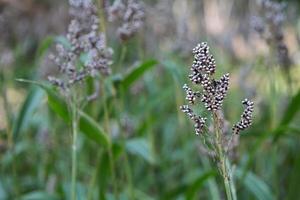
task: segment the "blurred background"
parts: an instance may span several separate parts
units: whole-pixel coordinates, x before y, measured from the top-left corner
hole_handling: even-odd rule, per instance
[[[294,200],[300,198],[300,156],[299,152],[300,138],[300,68],[300,26],[299,13],[300,5],[297,0],[280,1],[282,8],[270,12],[262,6],[262,1],[242,0],[148,0],[138,1],[144,7],[145,17],[142,28],[132,37],[125,41],[120,39],[117,33],[118,23],[109,21],[106,7],[112,6],[114,1],[98,0],[97,5],[104,15],[103,22],[107,43],[113,50],[112,74],[103,81],[98,98],[85,107],[85,111],[103,130],[113,145],[109,151],[97,136],[88,133],[95,131],[93,127],[83,126],[80,130],[78,145],[78,168],[77,187],[78,199],[224,199],[224,188],[214,162],[207,154],[201,144],[201,138],[194,134],[193,125],[180,110],[179,106],[185,104],[185,93],[182,87],[184,83],[189,83],[188,74],[193,60],[192,49],[200,42],[207,41],[216,60],[218,77],[225,73],[230,73],[230,89],[223,106],[226,120],[231,125],[238,121],[242,111],[241,102],[245,97],[255,102],[254,122],[250,129],[242,133],[239,142],[232,155],[233,172],[238,198],[248,200],[289,199]],[[58,72],[56,67],[48,58],[57,41],[61,41],[66,33],[70,21],[68,0],[0,0],[0,199],[70,199],[71,161],[71,138],[70,125],[64,121],[64,110],[55,109],[48,93],[36,85],[17,81],[23,79],[47,83],[47,76]],[[124,90],[118,91],[117,85],[129,79]],[[199,104],[199,110],[203,109]]]

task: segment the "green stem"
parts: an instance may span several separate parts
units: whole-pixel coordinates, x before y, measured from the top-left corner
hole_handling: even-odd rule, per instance
[[[126,177],[128,183],[130,199],[135,199],[135,195],[133,187],[132,172],[130,164],[128,155],[126,151],[124,153],[124,166]],[[124,100],[123,102],[124,96],[124,92],[121,88],[120,93],[120,101],[117,101],[116,97],[115,99],[114,99],[117,106],[118,104],[117,110],[118,108],[119,112],[120,114],[123,109],[124,111]],[[126,148],[126,136],[124,131],[121,131],[121,133],[120,137],[123,148]],[[120,116],[118,119],[118,122],[121,126]]]
[[[117,66],[119,69],[120,71],[122,68],[122,64],[126,56],[127,51],[127,47],[126,44],[123,44],[121,50],[119,61]]]
[[[132,172],[131,171],[129,159],[127,154],[125,151],[124,155],[125,169],[127,177],[128,184],[129,190],[129,194],[131,199],[135,199],[135,196],[133,188],[132,179],[132,175],[131,177]],[[126,139],[124,135],[124,133],[121,134],[122,141],[122,145],[125,149],[126,148],[125,145]]]
[[[76,185],[77,167],[77,145],[77,137],[78,125],[77,110],[77,106],[75,98],[74,99],[72,103],[72,167],[71,171],[72,175],[71,182],[71,198],[72,200],[76,200],[77,199],[76,190]]]
[[[115,199],[119,199],[118,187],[117,176],[115,170],[115,164],[113,154],[113,148],[112,143],[108,149],[108,152],[110,168],[112,177],[112,181],[114,197]],[[106,100],[106,93],[104,84],[105,84],[103,80],[101,81],[101,85],[103,93],[104,98],[103,103],[104,116],[105,124],[105,130],[106,132],[111,134],[110,128],[110,119],[108,107]],[[113,137],[111,135],[109,136]]]
[[[227,200],[233,200],[232,194],[232,190],[231,185],[232,187],[233,183],[231,183],[232,179],[231,180],[227,165],[226,164],[226,154],[224,154],[224,150],[222,147],[222,139],[221,132],[220,119],[217,112],[215,112],[213,113],[214,125],[215,136],[215,141],[217,152],[219,159],[221,174],[223,178]]]
[[[104,0],[98,0],[98,9],[99,19],[100,23],[99,30],[106,35],[106,27],[105,12],[105,6],[104,8],[105,3]]]

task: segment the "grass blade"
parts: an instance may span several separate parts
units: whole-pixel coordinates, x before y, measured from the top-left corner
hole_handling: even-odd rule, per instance
[[[272,141],[276,142],[285,132],[286,131],[282,130],[282,127],[287,127],[291,122],[294,118],[300,109],[300,89],[297,94],[293,97],[287,107],[286,111],[284,112],[284,116],[283,116],[281,121],[277,129],[275,130],[274,135],[274,140]]]
[[[140,156],[142,158],[151,164],[154,164],[155,162],[155,160],[150,148],[149,144],[146,139],[142,138],[134,138],[136,139],[131,139],[126,141],[126,150],[132,154]]]
[[[34,112],[40,104],[41,101],[43,97],[43,94],[41,90],[37,88],[31,88],[26,98],[16,119],[13,125],[13,138],[15,141],[20,134],[20,133],[23,129],[28,123],[30,119],[31,119]]]
[[[143,62],[143,63],[132,70],[125,76],[121,82],[121,85],[124,91],[125,91],[130,88],[131,85],[142,76],[143,76],[144,73],[149,70],[153,67],[158,63],[156,60],[150,60]]]
[[[100,125],[92,118],[88,115],[82,111],[79,112],[80,118],[79,127],[81,132],[90,139],[103,146],[106,148],[108,148],[109,147],[111,143],[107,133],[105,133]]]

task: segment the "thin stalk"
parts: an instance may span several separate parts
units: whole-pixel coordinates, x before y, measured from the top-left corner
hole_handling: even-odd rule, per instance
[[[113,148],[111,144],[110,147],[108,149],[108,153],[110,165],[110,168],[112,176],[113,187],[114,197],[115,199],[119,199],[118,186],[117,177],[115,171],[115,166],[113,154]],[[110,127],[109,116],[109,112],[107,103],[105,99],[106,99],[106,89],[104,84],[105,84],[103,80],[102,79],[101,84],[102,90],[104,98],[103,102],[104,118],[105,123],[105,127],[104,127],[106,132],[110,134],[111,134]]]
[[[276,72],[274,68],[272,68],[269,70],[270,82],[270,87],[271,103],[271,112],[272,114],[270,127],[272,130],[275,126],[276,107],[276,105],[277,93],[275,72]]]
[[[126,151],[124,153],[124,165],[126,176],[127,182],[128,180],[129,194],[131,199],[135,199],[135,196],[133,186],[132,173],[130,164],[128,155]],[[115,100],[117,105],[118,105],[119,113],[123,110],[124,110],[124,100],[123,102],[124,96],[124,92],[121,88],[120,93],[120,100],[118,103],[116,98]],[[124,132],[125,131],[121,131],[120,139],[121,139],[122,146],[125,148],[126,142],[126,136]],[[120,116],[118,119],[119,124],[121,125]]]
[[[77,199],[76,186],[77,168],[77,144],[78,126],[78,115],[77,101],[75,96],[72,100],[72,158],[71,181],[71,198],[72,200],[76,200]]]
[[[98,0],[98,10],[100,25],[99,27],[100,31],[106,35],[106,26],[105,11],[105,0]]]
[[[213,114],[215,136],[215,143],[219,159],[221,174],[223,178],[227,200],[233,200],[232,193],[231,185],[232,185],[229,173],[228,168],[226,164],[226,154],[224,154],[224,151],[222,147],[222,142],[220,122],[219,120],[220,120],[217,113],[215,111]]]
[[[119,61],[117,67],[120,69],[122,69],[122,64],[126,56],[127,51],[127,47],[125,43],[122,45]]]

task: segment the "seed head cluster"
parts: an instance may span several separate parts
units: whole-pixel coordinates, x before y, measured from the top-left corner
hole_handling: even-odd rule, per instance
[[[196,135],[198,135],[202,133],[203,131],[204,125],[205,127],[206,118],[203,118],[195,114],[194,113],[192,109],[187,105],[185,105],[181,106],[181,108],[182,112],[186,113],[186,114],[190,119],[194,121],[194,126]]]
[[[241,116],[241,117],[240,121],[233,126],[233,133],[235,134],[239,134],[241,130],[243,130],[249,127],[252,123],[252,116],[254,109],[254,103],[247,99],[246,99],[242,101],[242,103],[245,107],[245,108]]]
[[[184,84],[183,88],[186,92],[186,101],[187,99],[190,104],[194,104],[196,100],[196,99],[200,97],[200,92],[195,92],[190,88],[186,85],[188,84]]]
[[[70,8],[70,14],[72,19],[68,27],[68,31],[66,35],[66,43],[58,43],[56,46],[56,55],[53,54],[49,56],[55,63],[57,65],[62,76],[58,78],[50,76],[48,78],[51,83],[63,89],[67,89],[74,84],[81,81],[88,76],[95,76],[95,74],[99,72],[103,75],[109,75],[111,70],[109,66],[111,65],[112,50],[106,47],[105,36],[98,31],[99,27],[99,21],[96,8],[92,1],[86,0],[69,0]],[[85,60],[80,58],[85,57]]]
[[[110,21],[120,21],[121,23],[117,31],[118,37],[123,41],[125,41],[129,39],[143,26],[144,22],[145,13],[143,5],[138,1],[136,0],[116,0],[113,4],[113,5],[108,8],[108,17]]]
[[[283,24],[286,18],[285,13],[284,15],[285,4],[283,3],[274,2],[270,0],[263,0],[261,3],[261,17],[252,17],[252,26],[256,31],[266,42],[270,47],[276,49],[276,56],[280,65],[284,68],[290,68],[291,62],[289,55],[288,48],[284,41]]]
[[[194,91],[189,87],[185,83],[183,87],[186,93],[186,99],[190,105],[195,105],[196,101],[198,100],[202,102],[207,110],[212,113],[222,113],[222,105],[225,98],[227,94],[229,87],[229,74],[227,73],[222,76],[219,80],[215,79],[214,76],[216,69],[216,63],[214,58],[212,54],[210,54],[209,47],[206,42],[202,42],[193,49],[194,59],[191,69],[191,73],[188,78],[195,84],[195,87],[200,86],[201,91]],[[240,122],[234,125],[233,131],[238,134],[242,130],[250,126],[252,118],[253,107],[253,103],[246,99],[242,103],[247,106],[241,118]],[[180,108],[190,119],[194,121],[195,125],[195,131],[197,135],[203,132],[203,129],[205,125],[206,119],[202,117],[195,114],[191,108],[187,105],[180,106]]]
[[[204,105],[208,111],[213,111],[220,110],[224,99],[226,96],[229,86],[229,74],[223,75],[220,80],[216,80],[213,76],[216,70],[216,65],[215,60],[212,54],[210,54],[209,48],[208,44],[204,42],[199,44],[193,49],[194,59],[191,69],[191,73],[189,76],[190,80],[197,85],[200,85],[202,89],[202,93],[198,92],[200,91],[195,92],[185,84],[183,88],[186,92],[186,99],[191,105],[195,104],[196,100],[198,99],[204,103]],[[200,134],[204,126],[206,119],[196,115],[188,105],[183,105],[185,106],[181,106],[181,110],[189,116],[189,118],[193,120],[195,124],[195,130],[196,134]]]
[[[190,80],[196,84],[202,86],[203,91],[202,94],[201,99],[208,111],[214,110],[218,110],[221,108],[223,101],[226,96],[227,92],[229,88],[229,74],[223,75],[220,80],[215,80],[213,76],[215,74],[216,66],[215,59],[214,61],[213,55],[211,55],[209,51],[209,46],[204,42],[199,44],[193,49],[194,59],[193,66],[192,64],[191,71],[192,72],[189,76]]]

